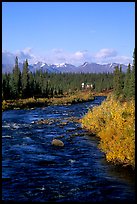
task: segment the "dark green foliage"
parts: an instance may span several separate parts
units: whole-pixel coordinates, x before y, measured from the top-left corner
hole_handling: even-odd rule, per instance
[[[15,66],[12,73],[6,74],[8,73],[2,75],[2,99],[9,99],[26,98],[30,97],[41,98],[46,98],[59,97],[66,93],[73,93],[78,90],[83,90],[81,85],[84,81],[84,84],[88,84],[88,83],[93,85],[93,89],[89,90],[97,92],[107,91],[113,88],[114,93],[117,98],[123,95],[127,99],[135,96],[135,55],[134,53],[133,67],[128,67],[126,74],[122,72],[122,68],[117,66],[114,71],[114,73],[98,73],[100,74],[92,73],[62,73],[59,74],[55,73],[51,73],[43,72],[42,70],[38,70],[34,73],[30,73],[28,66],[28,61],[26,60],[23,65],[23,70],[21,74],[20,70],[18,66],[18,61],[17,56],[15,62]]]
[[[114,92],[115,95],[117,99],[118,98],[119,98],[123,91],[123,85],[122,70],[120,66],[120,68],[117,66],[116,65],[114,72],[113,86],[114,90],[113,88]]]
[[[132,68],[130,64],[129,63],[128,68],[126,74],[124,85],[124,97],[127,101],[128,100],[131,98],[135,98],[135,50],[134,48],[133,57],[133,63]]]
[[[22,97],[25,98],[29,97],[30,95],[29,79],[29,74],[28,61],[26,60],[23,64],[22,79]]]
[[[21,83],[21,74],[18,64],[18,58],[16,57],[15,61],[15,65],[13,69],[12,76],[11,74],[9,82],[10,90],[10,95],[12,99],[18,98],[20,97]]]
[[[135,97],[135,50],[134,48],[133,57],[133,64],[131,74],[131,78],[130,87],[130,91],[131,97],[132,95],[134,99]]]
[[[126,74],[122,73],[122,68],[117,66],[116,68],[115,66],[114,75],[113,85],[114,95],[117,97],[115,98],[120,98],[126,100],[130,100],[131,98],[135,98],[135,51],[134,49],[133,58],[133,64],[132,69],[130,64],[129,64],[127,69]]]
[[[55,97],[59,97],[65,93],[72,93],[75,91],[80,90],[82,89],[81,85],[83,82],[93,84],[93,90],[97,92],[102,92],[100,91],[108,90],[113,88],[113,74],[105,74],[107,73],[99,74],[91,74],[77,73],[79,74],[73,73],[59,73],[61,74],[42,72],[41,70],[37,70],[35,73],[31,73],[28,68],[28,64],[27,59],[24,63],[23,70],[21,76],[21,86],[20,91],[19,93],[21,98],[36,97],[43,97],[48,98]],[[10,91],[14,92],[13,73],[9,75],[7,82],[6,81],[7,85],[5,83],[6,74],[3,74],[3,99],[10,99],[11,97],[10,95],[6,96],[5,97],[6,89],[8,89],[8,82],[10,85],[9,87]]]
[[[29,87],[29,95],[33,97],[34,95],[35,86],[34,85],[34,76],[30,71],[29,76],[29,83],[28,81]]]
[[[131,97],[131,83],[130,85],[131,81],[131,66],[129,63],[127,70],[124,83],[124,87],[123,91],[124,93],[124,97],[128,99]]]
[[[10,95],[11,88],[9,83],[10,79],[10,74],[9,74],[5,73],[7,74],[2,74],[2,99],[7,99],[11,98],[11,93]]]

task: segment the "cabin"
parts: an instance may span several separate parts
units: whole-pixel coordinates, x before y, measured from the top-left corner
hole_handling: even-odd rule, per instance
[[[86,83],[82,82],[81,84],[81,88],[84,89],[93,89],[93,84],[91,83]]]
[[[85,83],[84,85],[84,81],[81,85],[82,89],[84,89]]]

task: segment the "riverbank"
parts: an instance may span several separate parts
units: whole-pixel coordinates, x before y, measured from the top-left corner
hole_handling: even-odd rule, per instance
[[[105,153],[107,161],[112,162],[116,164],[121,164],[124,166],[132,166],[133,170],[135,167],[135,104],[134,100],[133,100],[126,102],[120,102],[115,100],[112,96],[108,97],[107,97],[106,101],[103,102],[100,106],[96,107],[95,107],[86,114],[80,121],[82,123],[82,127],[87,129],[92,133],[97,135],[100,139],[100,141],[99,148]]]
[[[105,97],[96,97],[94,101],[70,105],[48,106],[44,108],[39,108],[27,110],[22,110],[4,111],[2,115],[2,193],[2,198],[4,201],[43,202],[67,202],[114,203],[134,203],[135,197],[135,191],[134,184],[135,180],[131,173],[126,171],[126,169],[119,168],[106,162],[103,154],[97,146],[98,144],[98,137],[91,137],[91,133],[82,128],[78,121],[87,111],[90,107],[95,106],[105,99]],[[53,139],[60,139],[64,144],[64,146],[56,146],[52,145]]]
[[[59,96],[55,98],[29,98],[25,99],[11,100],[3,100],[2,103],[2,111],[13,109],[22,109],[40,107],[44,107],[50,105],[69,105],[77,103],[85,102],[94,100],[94,94],[92,92],[88,91],[79,91],[69,94],[64,94],[63,96]]]

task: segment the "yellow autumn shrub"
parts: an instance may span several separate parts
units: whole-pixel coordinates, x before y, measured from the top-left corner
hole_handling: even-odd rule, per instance
[[[107,160],[116,163],[121,163],[124,165],[131,165],[134,169],[135,165],[135,104],[134,100],[133,100],[126,102],[121,102],[117,101],[112,97],[110,97],[99,106],[95,107],[91,110],[89,110],[87,114],[81,119],[82,126],[98,136],[99,136],[100,140],[100,142],[99,146],[102,151],[105,152]]]

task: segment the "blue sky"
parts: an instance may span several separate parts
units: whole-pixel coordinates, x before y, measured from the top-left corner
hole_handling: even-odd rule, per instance
[[[66,62],[76,64],[81,64],[85,61],[101,63],[114,62],[127,63],[132,61],[133,50],[135,46],[135,2],[2,2],[2,49],[4,53],[8,53],[8,55],[18,55],[20,59],[24,60],[25,56],[29,58],[30,62],[34,62],[38,60],[46,61],[49,63],[61,63]]]

